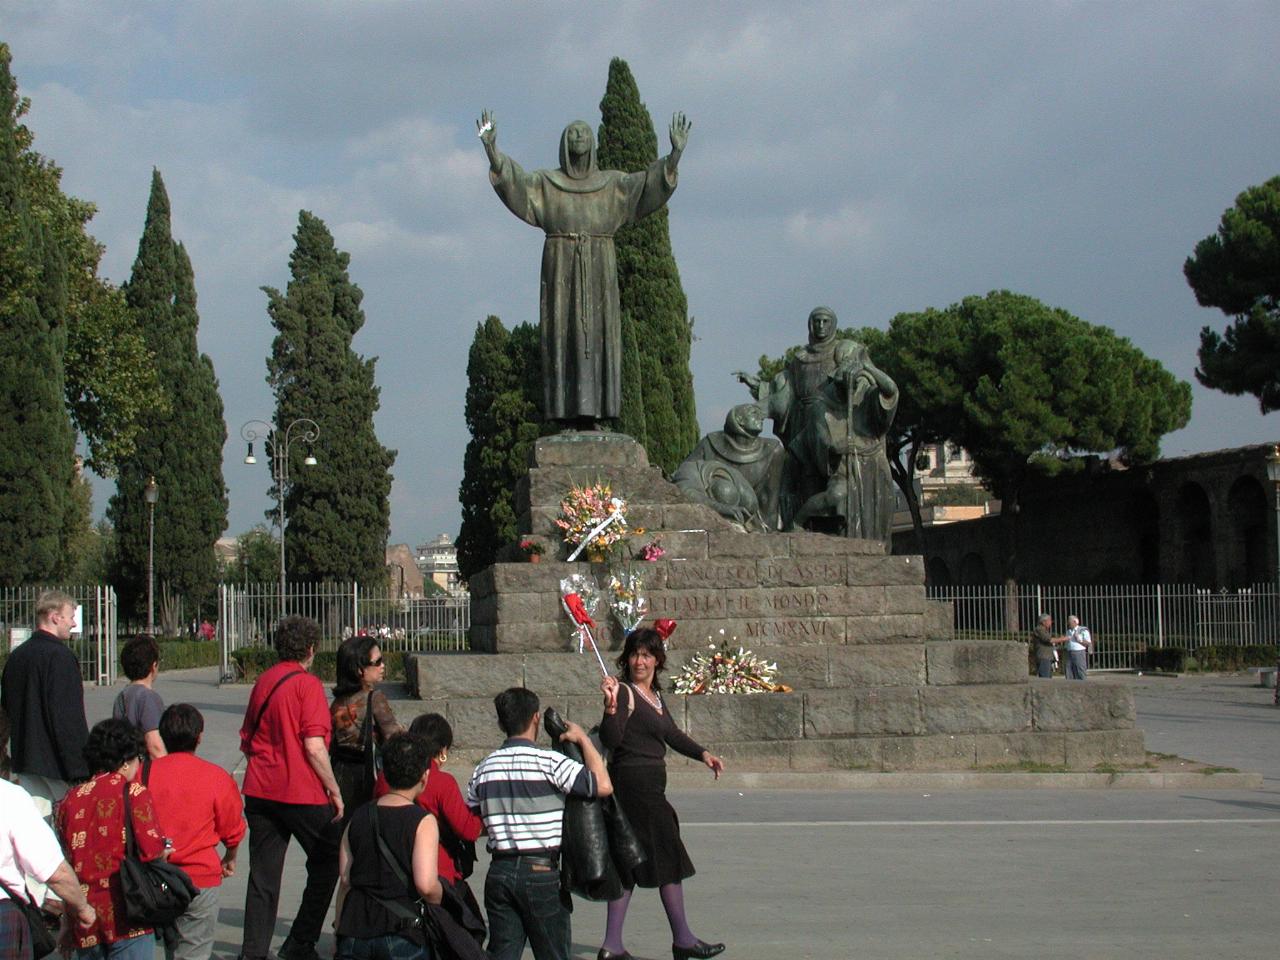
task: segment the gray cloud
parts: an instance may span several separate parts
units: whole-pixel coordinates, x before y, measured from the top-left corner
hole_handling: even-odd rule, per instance
[[[64,166],[66,188],[101,207],[92,229],[107,246],[106,273],[125,279],[137,247],[151,165],[161,168],[173,200],[175,233],[191,250],[200,297],[202,348],[214,358],[228,411],[232,533],[245,529],[267,508],[265,477],[240,465],[239,423],[272,410],[263,367],[272,334],[259,285],[284,286],[298,209],[322,216],[351,258],[369,319],[355,347],[379,359],[380,435],[398,454],[391,536],[412,542],[457,528],[466,354],[475,325],[492,312],[509,324],[535,320],[540,234],[512,218],[491,194],[472,121],[485,106],[497,111],[501,146],[528,167],[554,164],[559,129],[575,116],[595,123],[610,56],[630,62],[663,144],[670,113],[684,109],[695,123],[670,215],[673,243],[695,321],[694,373],[703,428],[714,429],[742,392],[728,372],[803,338],[803,317],[815,302],[831,303],[846,324],[884,324],[897,312],[941,305],[995,288],[1014,288],[1113,328],[1190,380],[1200,325],[1222,325],[1218,313],[1199,309],[1181,277],[1181,262],[1243,188],[1275,174],[1280,136],[1273,101],[1280,77],[1273,49],[1280,9],[1265,3],[1185,4],[776,4],[236,3],[79,3],[7,2],[4,27],[39,148]],[[1194,421],[1164,444],[1174,454],[1275,438],[1253,403],[1196,388]]]

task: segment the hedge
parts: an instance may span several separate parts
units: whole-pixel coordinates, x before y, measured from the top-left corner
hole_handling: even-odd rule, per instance
[[[183,639],[158,638],[160,653],[160,667],[161,671],[213,666],[219,665],[221,661],[221,645],[215,642]]]
[[[252,683],[264,672],[279,661],[274,648],[262,646],[251,646],[232,651],[231,656],[237,681]],[[326,682],[336,682],[336,651],[323,650],[316,653],[310,672]],[[405,677],[404,651],[384,651],[387,667],[385,681],[403,681]]]
[[[1172,647],[1147,649],[1143,657],[1143,669],[1170,672],[1204,671],[1209,672],[1235,672],[1250,668],[1276,666],[1280,653],[1280,646],[1273,644],[1236,645],[1232,644],[1213,644],[1199,647],[1194,650]]]

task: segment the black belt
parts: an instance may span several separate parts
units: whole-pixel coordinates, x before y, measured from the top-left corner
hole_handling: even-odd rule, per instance
[[[558,855],[549,855],[545,853],[523,853],[516,851],[493,851],[490,857],[495,860],[520,860],[535,865],[554,868],[558,867]]]

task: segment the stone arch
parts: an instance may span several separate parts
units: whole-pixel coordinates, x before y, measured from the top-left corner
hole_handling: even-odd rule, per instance
[[[1176,525],[1179,542],[1179,559],[1176,580],[1206,587],[1216,586],[1216,560],[1213,535],[1213,521],[1211,504],[1207,493],[1199,483],[1188,481],[1179,488],[1176,501]]]
[[[928,559],[926,566],[926,575],[928,584],[933,587],[948,587],[952,585],[952,577],[946,561],[940,555]]]
[[[1267,580],[1266,546],[1269,515],[1268,500],[1261,483],[1253,476],[1245,475],[1238,478],[1230,488],[1227,500],[1227,512],[1230,526],[1229,537],[1226,547],[1228,553],[1226,567],[1230,587],[1243,587]]]
[[[991,582],[987,574],[985,562],[982,556],[975,552],[970,552],[963,557],[960,566],[960,583],[966,585],[985,585]]]

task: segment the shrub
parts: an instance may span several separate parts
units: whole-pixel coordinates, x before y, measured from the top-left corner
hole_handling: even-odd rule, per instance
[[[160,671],[212,666],[220,665],[221,657],[221,644],[212,642],[162,637],[158,638],[160,653]]]
[[[279,661],[274,648],[262,646],[250,646],[233,651],[230,656],[235,666],[237,681],[252,683],[264,672]],[[316,653],[310,671],[326,683],[336,682],[336,650],[321,650]],[[400,651],[388,651],[384,653],[387,664],[385,682],[403,681],[405,677],[404,653]]]

